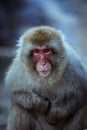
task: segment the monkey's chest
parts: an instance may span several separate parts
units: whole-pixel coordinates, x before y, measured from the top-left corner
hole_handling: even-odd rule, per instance
[[[51,100],[51,101],[54,100],[62,95],[63,96],[64,95],[64,91],[61,90],[57,88],[54,87],[56,86],[52,87],[54,86],[50,87],[52,86],[48,87],[47,86],[45,87],[41,87],[37,89],[38,88],[35,89],[34,87],[33,92],[40,96],[45,97]]]

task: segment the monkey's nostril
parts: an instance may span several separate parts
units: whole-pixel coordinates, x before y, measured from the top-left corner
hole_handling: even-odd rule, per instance
[[[46,64],[45,63],[41,63],[41,65],[43,68]]]
[[[42,63],[43,67],[46,63]]]

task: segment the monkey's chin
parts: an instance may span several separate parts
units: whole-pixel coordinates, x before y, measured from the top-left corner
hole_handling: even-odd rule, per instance
[[[49,76],[50,74],[50,72],[48,71],[40,71],[38,72],[40,76],[45,77]]]

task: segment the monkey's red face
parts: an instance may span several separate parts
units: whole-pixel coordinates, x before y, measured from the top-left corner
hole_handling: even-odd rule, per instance
[[[53,55],[53,50],[51,48],[43,47],[37,47],[33,49],[33,56],[36,61],[36,69],[39,74],[45,77],[49,75],[51,71],[52,67],[51,62],[50,64],[50,60]]]

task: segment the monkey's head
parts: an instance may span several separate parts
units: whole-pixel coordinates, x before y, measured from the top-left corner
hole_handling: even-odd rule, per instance
[[[36,27],[32,29],[30,29],[26,32],[22,36],[20,39],[20,49],[19,53],[22,60],[26,65],[29,70],[29,73],[31,69],[31,73],[39,75],[45,77],[47,77],[57,74],[59,70],[61,74],[65,64],[65,50],[63,44],[62,36],[60,32],[60,31],[57,30],[51,27],[45,26],[39,26],[41,27]]]

